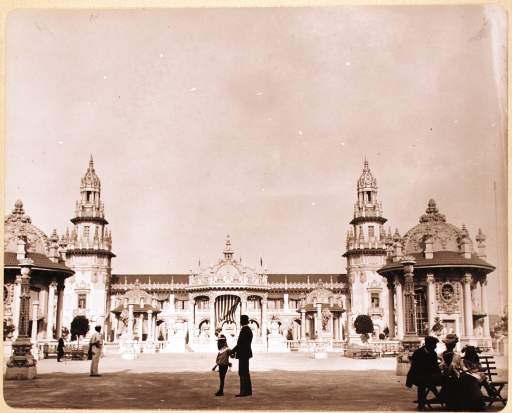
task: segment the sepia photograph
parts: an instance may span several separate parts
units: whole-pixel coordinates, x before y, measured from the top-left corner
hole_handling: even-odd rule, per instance
[[[26,409],[340,411],[501,411],[508,401],[508,185],[507,101],[508,11],[497,4],[443,5],[121,8],[22,8],[10,11],[5,19],[4,197],[3,409]]]

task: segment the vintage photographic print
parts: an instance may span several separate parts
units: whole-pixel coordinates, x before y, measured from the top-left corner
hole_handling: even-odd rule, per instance
[[[499,5],[476,5],[65,9],[17,9],[7,14],[5,38],[5,128],[3,364],[4,408],[142,410],[388,411],[499,411],[506,406],[508,390],[507,231],[507,11]]]

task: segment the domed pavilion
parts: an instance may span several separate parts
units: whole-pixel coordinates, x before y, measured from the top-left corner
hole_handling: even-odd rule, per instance
[[[16,339],[13,344],[14,353],[7,363],[8,367],[6,375],[8,379],[31,378],[35,377],[35,363],[30,352],[37,358],[40,354],[38,343],[49,343],[61,335],[64,280],[75,272],[65,265],[65,249],[55,230],[50,237],[33,225],[30,217],[25,214],[22,201],[18,200],[11,214],[4,219],[4,332],[9,332],[3,340]],[[8,350],[10,346],[3,346]]]
[[[387,279],[389,291],[390,333],[405,342],[417,342],[422,335],[456,333],[461,339],[461,344],[471,344],[486,348],[491,347],[489,324],[487,286],[487,275],[496,268],[485,260],[485,237],[480,228],[475,239],[477,247],[476,251],[467,229],[464,225],[460,228],[447,222],[445,215],[440,213],[435,201],[431,198],[425,213],[420,217],[419,223],[401,237],[397,230],[388,245],[387,262],[378,272]]]

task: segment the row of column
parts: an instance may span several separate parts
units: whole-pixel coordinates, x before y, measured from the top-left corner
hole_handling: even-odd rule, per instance
[[[395,333],[395,314],[396,316],[396,325],[397,335],[400,339],[404,337],[404,329],[405,325],[404,314],[404,295],[402,289],[402,284],[396,275],[393,283],[388,283],[389,313],[389,323],[390,337],[394,337]],[[463,277],[464,292],[463,296],[464,320],[464,336],[469,337],[474,335],[473,316],[473,304],[471,294],[472,275],[468,273]],[[429,329],[435,324],[434,320],[437,314],[437,307],[435,278],[433,274],[426,275],[427,287],[427,301],[428,321]],[[488,310],[487,287],[487,279],[485,278],[479,281],[480,287],[479,289],[481,302],[481,311],[486,315],[484,319],[484,336],[489,336],[489,321]]]
[[[152,309],[147,311],[148,319],[148,326],[147,341],[155,341],[159,338],[156,335],[156,313],[153,317],[153,313]],[[127,333],[129,338],[133,338],[135,319],[133,310],[134,306],[133,304],[128,304],[128,320]],[[144,313],[140,313],[137,325],[138,329],[137,333],[140,341],[142,340],[143,333]],[[114,326],[114,337],[118,337],[117,336],[119,329],[119,324],[120,320],[118,318]]]
[[[41,300],[46,306],[46,330],[45,334],[46,340],[54,340],[53,331],[54,323],[56,326],[56,332],[57,338],[61,336],[62,324],[62,314],[63,308],[64,290],[62,286],[59,286],[57,282],[54,279],[49,285],[47,300]],[[13,322],[15,329],[13,335],[15,339],[19,333],[20,301],[21,291],[21,275],[16,276],[13,301]],[[37,300],[32,302],[32,325],[31,338],[33,342],[37,342],[38,328],[38,317],[40,302]],[[55,303],[55,297],[57,291],[57,303]],[[56,312],[56,321],[54,318]],[[57,305],[57,309],[55,309],[55,305]]]
[[[340,314],[336,319],[336,323],[333,315],[331,315],[329,322],[329,327],[328,331],[332,334],[332,338],[336,340],[341,340],[343,335],[343,320]],[[309,331],[308,326],[305,310],[301,310],[301,316],[300,339],[303,340],[307,340],[306,333],[309,333],[309,337],[313,339],[312,331]],[[315,313],[314,314],[313,324],[314,336],[318,337],[320,331],[322,331],[322,327],[321,322],[322,318],[321,311],[321,304],[319,304]]]

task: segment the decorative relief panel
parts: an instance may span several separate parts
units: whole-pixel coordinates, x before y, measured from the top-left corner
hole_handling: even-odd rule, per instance
[[[12,314],[12,309],[14,294],[14,284],[5,284],[4,287],[4,316],[11,316]]]
[[[439,281],[436,285],[436,294],[437,298],[438,312],[451,314],[460,312],[460,305],[462,293],[460,284],[452,282],[445,282],[439,283]]]

